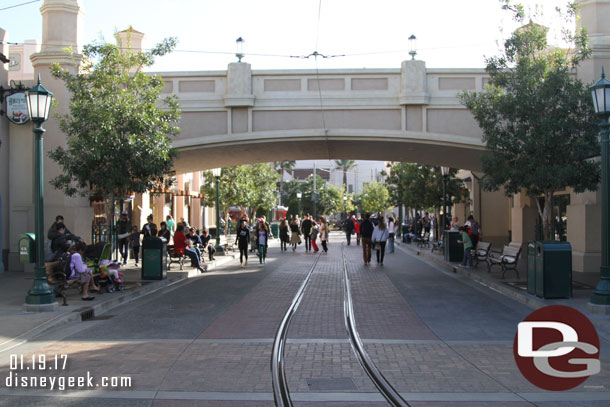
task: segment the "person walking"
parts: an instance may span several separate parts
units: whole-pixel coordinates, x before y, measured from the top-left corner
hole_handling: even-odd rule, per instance
[[[319,227],[316,222],[312,219],[311,239],[311,243],[313,250],[314,253],[317,253],[319,250],[318,246],[316,242],[317,238],[319,234]]]
[[[306,214],[301,224],[301,231],[304,237],[305,243],[306,252],[307,252],[311,251],[312,247],[311,242],[311,233],[312,223],[311,216],[310,214]]]
[[[354,233],[355,227],[353,220],[349,215],[347,219],[346,219],[344,228],[346,236],[347,244],[349,247],[351,240],[351,235]]]
[[[132,226],[132,228],[131,233],[129,237],[129,241],[131,248],[132,249],[135,261],[135,267],[138,267],[140,251],[140,234],[141,234],[137,226]]]
[[[357,245],[360,246],[361,236],[360,231],[360,227],[362,220],[361,218],[354,218],[354,229],[356,236],[357,241]]]
[[[260,264],[266,264],[266,257],[269,238],[270,233],[264,221],[260,221],[258,225],[257,234],[257,242],[259,261]]]
[[[297,244],[301,244],[300,231],[298,221],[298,216],[296,219],[292,220],[291,225],[290,223],[291,237],[290,243],[292,246],[293,252],[296,251]]]
[[[236,239],[235,243],[239,245],[238,246],[240,253],[240,266],[243,267],[247,266],[248,256],[248,248],[250,241],[250,231],[248,227],[245,219],[241,219],[240,224],[236,232]]]
[[[280,240],[280,247],[282,252],[288,251],[287,250],[287,244],[290,242],[288,221],[285,219],[283,219],[279,226]]]
[[[321,243],[324,253],[327,253],[328,251],[327,243],[329,235],[329,231],[327,222],[325,218],[321,216],[320,221],[321,225],[319,231],[320,235]]]
[[[119,252],[123,260],[123,265],[126,265],[128,257],[129,249],[129,240],[128,240],[131,230],[131,222],[128,218],[128,213],[125,209],[122,213],[120,218],[116,225],[117,229],[117,233],[119,240]]]
[[[174,238],[173,237],[175,230],[176,223],[171,214],[166,216],[166,221],[167,229],[168,229],[170,233],[170,237]]]
[[[396,225],[393,216],[388,217],[388,234],[389,232],[388,241],[388,253],[394,253],[395,249],[395,245]]]
[[[466,227],[463,226],[458,229],[461,235],[461,240],[458,240],[458,243],[462,243],[464,246],[464,257],[462,263],[458,266],[472,268],[472,253],[471,253],[473,245],[471,240],[466,230]]]
[[[163,238],[167,241],[165,242],[169,244],[171,237],[171,232],[168,230],[166,222],[161,222],[160,225],[160,229],[158,232],[158,237]]]
[[[374,229],[374,226],[370,219],[370,214],[366,213],[360,227],[360,231],[362,243],[363,254],[364,264],[366,265],[370,264],[371,256],[371,240]]]
[[[480,226],[478,222],[474,219],[473,215],[469,215],[469,216],[466,223],[470,228],[471,232],[470,236],[471,238],[473,250],[476,249],[477,244],[480,239]]]
[[[384,256],[386,244],[389,234],[388,228],[383,217],[379,217],[378,225],[374,227],[373,233],[371,239],[372,242],[375,247],[376,253],[377,264],[383,265]]]
[[[151,213],[147,218],[147,222],[143,227],[141,232],[144,236],[144,238],[151,237],[156,237],[157,235],[158,230],[157,226],[153,221],[153,216]]]

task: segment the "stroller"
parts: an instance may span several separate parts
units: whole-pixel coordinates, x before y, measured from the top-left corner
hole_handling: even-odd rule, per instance
[[[124,283],[115,277],[112,271],[116,270],[119,277],[123,274],[118,272],[121,264],[111,261],[112,248],[110,243],[102,242],[97,243],[97,244],[89,246],[84,256],[88,259],[87,265],[92,269],[97,284],[101,287],[105,287],[107,292],[110,293],[124,290]]]

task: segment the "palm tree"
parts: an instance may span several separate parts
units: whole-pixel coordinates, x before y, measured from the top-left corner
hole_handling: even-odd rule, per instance
[[[346,194],[347,192],[347,171],[353,168],[357,165],[355,161],[356,160],[335,160],[336,168],[343,171],[343,183]]]

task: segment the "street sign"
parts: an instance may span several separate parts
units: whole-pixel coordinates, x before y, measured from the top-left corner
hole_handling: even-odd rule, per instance
[[[27,123],[29,120],[29,118],[25,93],[19,92],[6,97],[5,99],[6,103],[6,110],[7,118],[12,122],[19,125]]]

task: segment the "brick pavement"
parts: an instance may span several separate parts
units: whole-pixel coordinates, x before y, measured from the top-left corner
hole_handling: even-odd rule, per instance
[[[189,338],[115,341],[88,339],[56,342],[37,351],[50,355],[69,353],[69,375],[82,375],[89,370],[93,376],[116,375],[132,377],[133,387],[115,390],[117,397],[123,397],[123,392],[152,391],[156,398],[151,405],[164,407],[175,406],[272,406],[270,368],[271,342],[279,321],[310,267],[314,257],[303,253],[272,253],[278,266],[211,323]],[[450,332],[440,339],[430,327],[430,317],[422,314],[388,276],[388,271],[401,268],[408,285],[414,266],[425,270],[432,280],[424,283],[432,285],[447,278],[412,257],[408,259],[412,267],[403,269],[406,254],[395,254],[387,259],[385,268],[362,266],[360,247],[347,247],[357,323],[369,354],[380,370],[399,391],[413,396],[413,407],[488,407],[559,406],[548,401],[527,402],[519,393],[547,395],[525,381],[514,365],[511,344],[451,340]],[[336,238],[328,255],[322,257],[291,327],[286,352],[287,375],[296,406],[381,406],[387,403],[369,398],[378,395],[357,361],[347,340],[342,313],[343,292],[339,244]],[[601,406],[599,400],[579,401],[582,393],[608,392],[608,361],[603,361],[602,374],[595,376],[572,392],[574,399],[565,401],[565,406]],[[154,306],[131,311],[140,319],[153,321]],[[113,321],[93,322],[100,332],[111,329]],[[0,367],[0,377],[5,377],[8,369]],[[230,401],[231,394],[243,397]],[[433,298],[435,305],[442,304],[441,300]],[[75,397],[72,405],[82,405]],[[181,318],[178,308],[174,318]],[[415,281],[426,277],[420,273]],[[195,323],[184,319],[183,324]],[[452,288],[459,292],[459,284]]]

